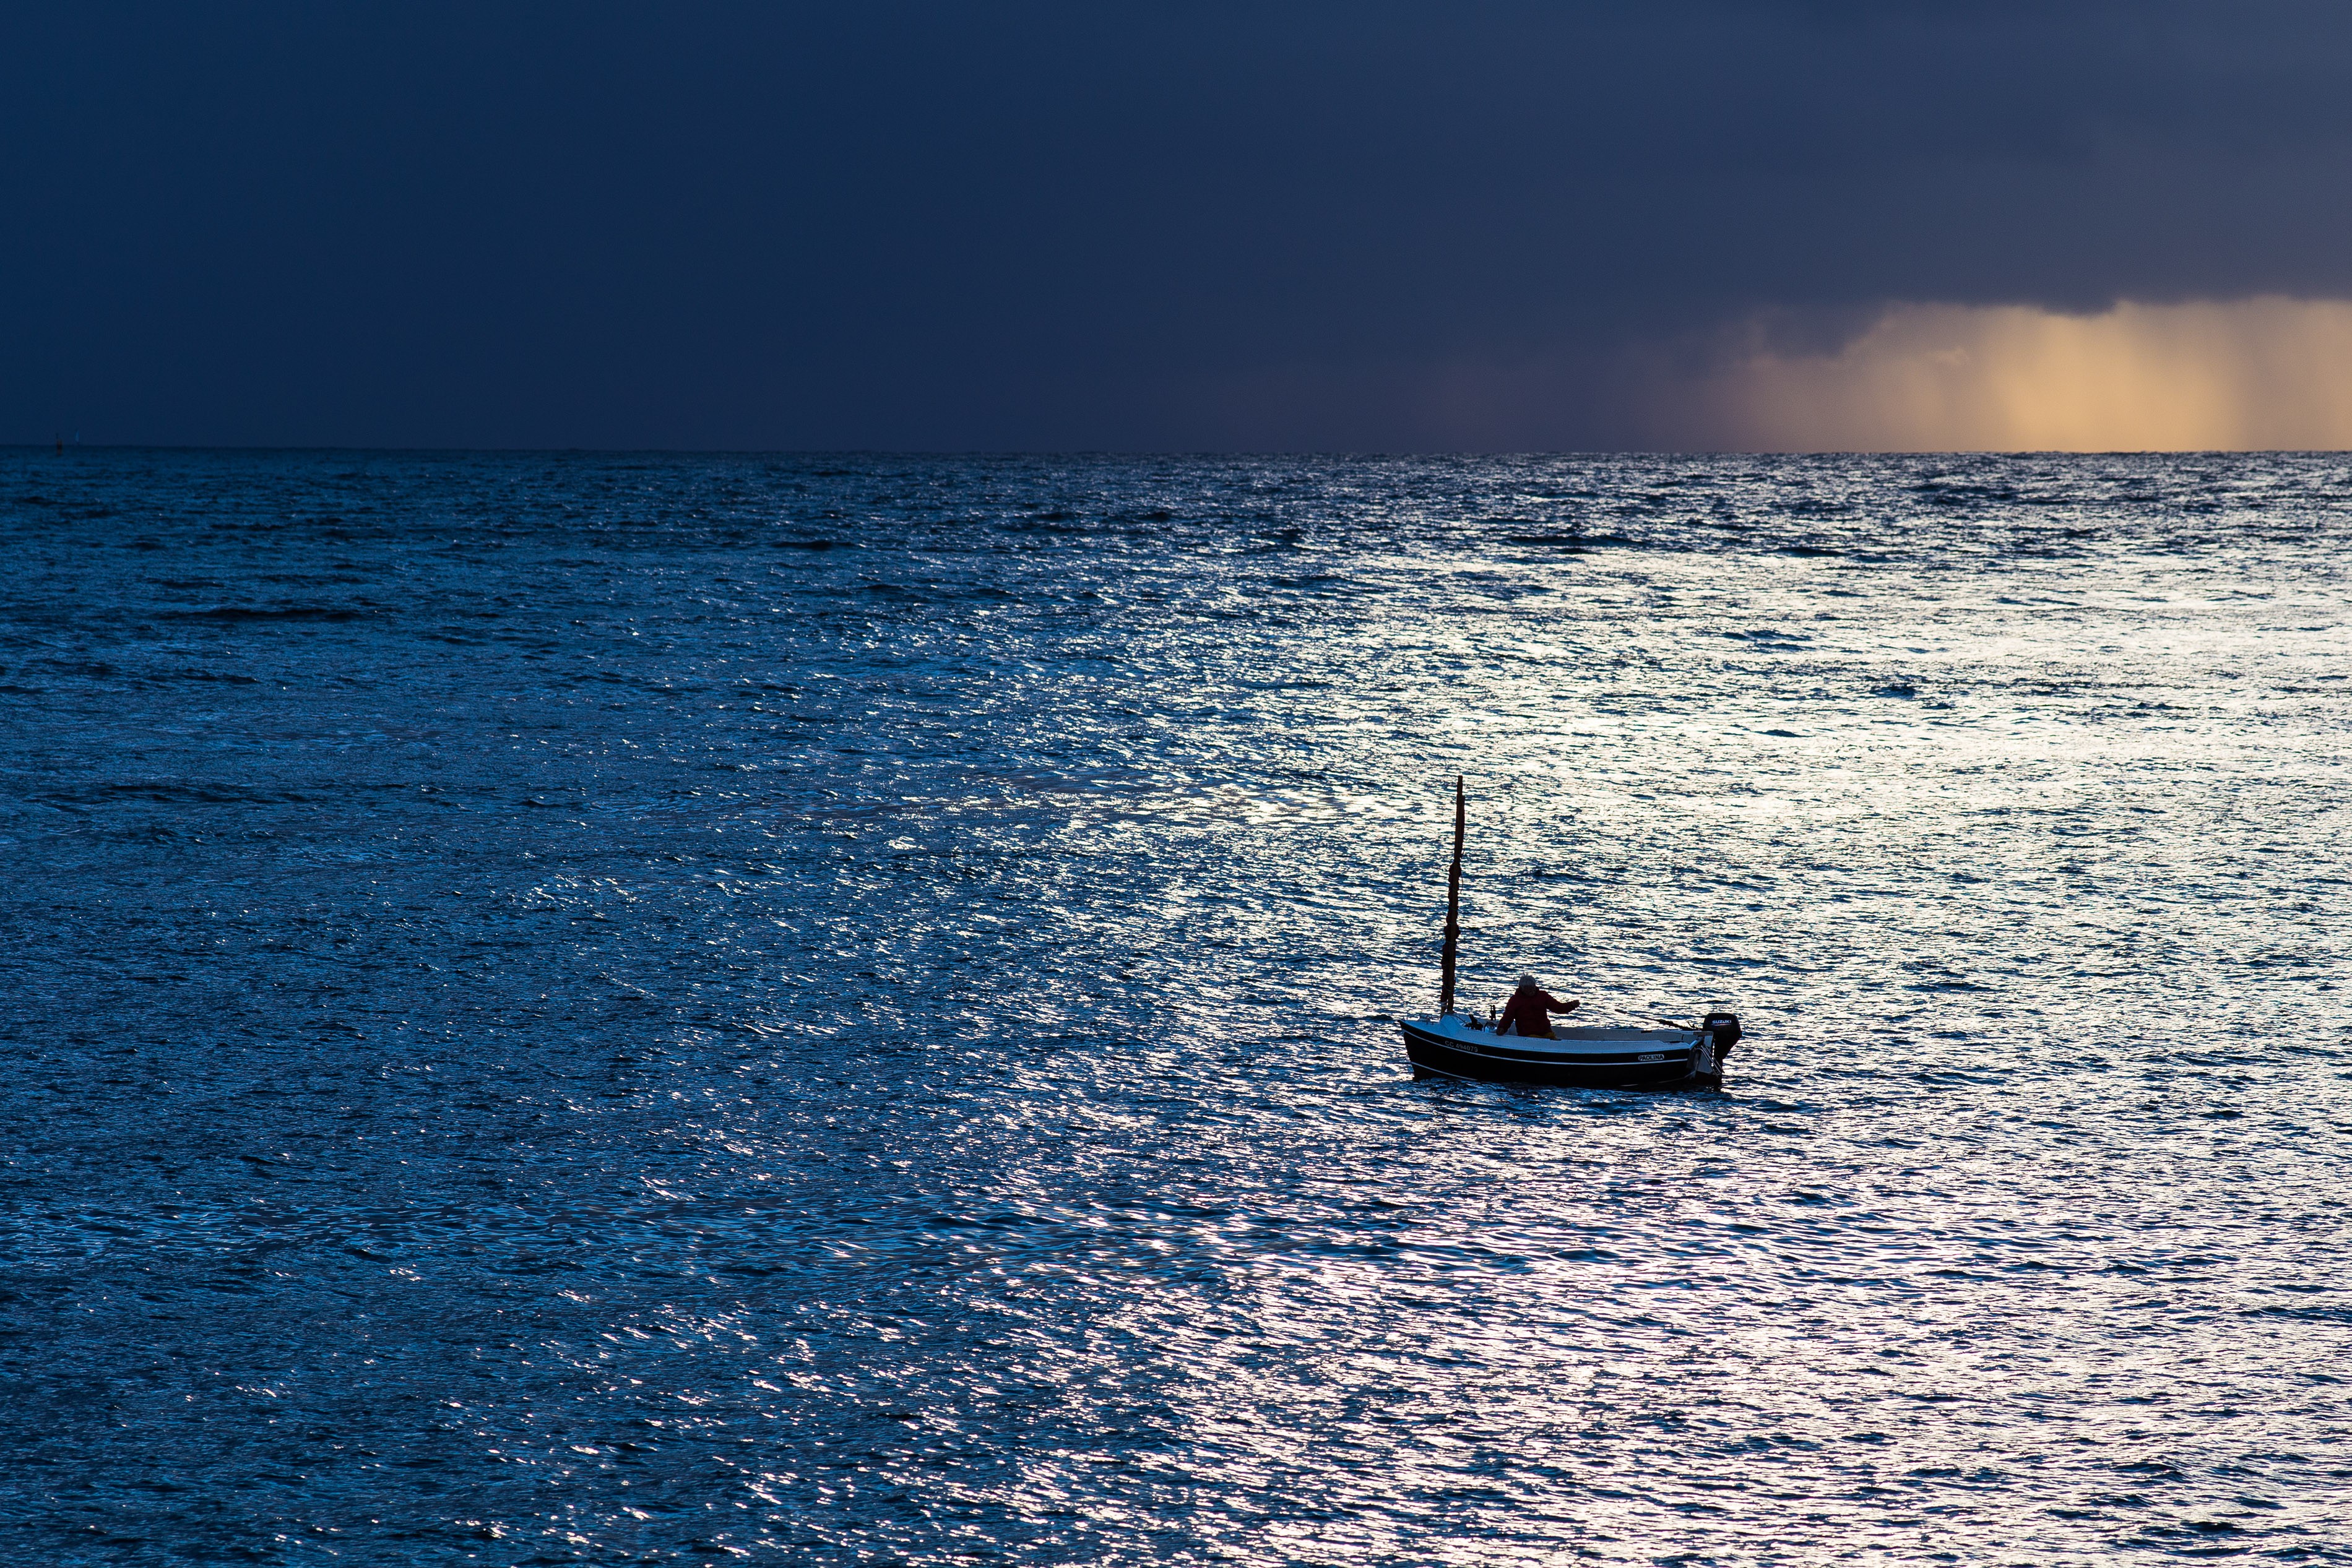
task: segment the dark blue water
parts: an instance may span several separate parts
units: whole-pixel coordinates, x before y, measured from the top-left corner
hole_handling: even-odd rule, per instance
[[[0,1122],[0,1543],[24,1563],[2061,1562],[2173,1557],[2352,1562],[2352,1294],[2343,1281],[2350,1169],[2352,465],[2341,457],[965,461],[18,453],[0,461],[0,1030],[9,1087]],[[1524,967],[1612,1022],[1728,999],[1751,1032],[1719,1095],[1509,1090],[1412,1078],[1391,1019],[1432,1009],[1452,775],[1470,777],[1465,988],[1483,1005]]]

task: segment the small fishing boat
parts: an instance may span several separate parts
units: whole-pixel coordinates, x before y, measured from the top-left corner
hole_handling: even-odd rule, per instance
[[[1401,1022],[1409,1060],[1419,1070],[1463,1079],[1595,1087],[1715,1087],[1721,1082],[1721,1050],[1737,1037],[1738,1021],[1730,1013],[1710,1014],[1701,1029],[1555,1028],[1552,1039],[1499,1033],[1462,1014],[1447,1014],[1432,1020]]]
[[[1409,1059],[1418,1071],[1479,1081],[1604,1087],[1699,1088],[1721,1086],[1723,1060],[1742,1037],[1738,1017],[1719,1002],[1693,1027],[1661,1019],[1667,1029],[1591,1027],[1554,1028],[1549,1037],[1505,1032],[1490,1022],[1454,1011],[1459,933],[1459,896],[1466,810],[1464,779],[1457,778],[1453,860],[1449,871],[1448,908],[1442,956],[1440,1016],[1428,1020],[1400,1020]]]

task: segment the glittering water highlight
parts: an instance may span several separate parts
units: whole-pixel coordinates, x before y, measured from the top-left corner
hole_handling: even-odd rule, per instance
[[[2343,1204],[2352,1112],[2345,755],[2352,466],[2337,457],[1358,460],[940,460],[132,454],[1,457],[0,1028],[11,1065],[0,1223],[0,1520],[15,1557],[55,1563],[1031,1563],[2069,1562],[2179,1555],[2352,1562]],[[1412,1078],[1391,1020],[1433,1007],[1454,774],[1470,778],[1464,991],[1483,1006],[1524,967],[1612,1022],[1731,1000],[1749,1030],[1720,1095],[1504,1089]]]

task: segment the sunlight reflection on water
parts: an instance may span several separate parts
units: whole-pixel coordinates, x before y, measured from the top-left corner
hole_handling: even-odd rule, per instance
[[[47,1560],[948,1562],[2062,1561],[2228,1550],[2342,1561],[2345,1162],[2347,469],[2336,458],[939,462],[121,455],[9,459],[0,496],[18,552],[5,626],[7,1037],[20,1067],[8,1127],[6,1511]],[[1612,1022],[1734,999],[1750,1024],[1725,1092],[1676,1097],[1414,1082],[1391,1021],[1432,1007],[1452,775],[1472,780],[1464,994],[1481,1007],[1528,966]]]

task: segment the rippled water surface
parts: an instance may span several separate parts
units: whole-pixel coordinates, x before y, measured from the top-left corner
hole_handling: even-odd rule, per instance
[[[10,1086],[0,1118],[0,1541],[19,1563],[2047,1563],[2183,1556],[2352,1563],[2348,729],[2352,468],[2340,457],[1323,461],[725,459],[18,453],[0,461],[0,1031]],[[1453,775],[1469,778],[1466,994],[1483,1007],[1524,967],[1611,1022],[1731,1000],[1750,1031],[1720,1094],[1517,1090],[1412,1078],[1392,1020],[1433,1009]]]

